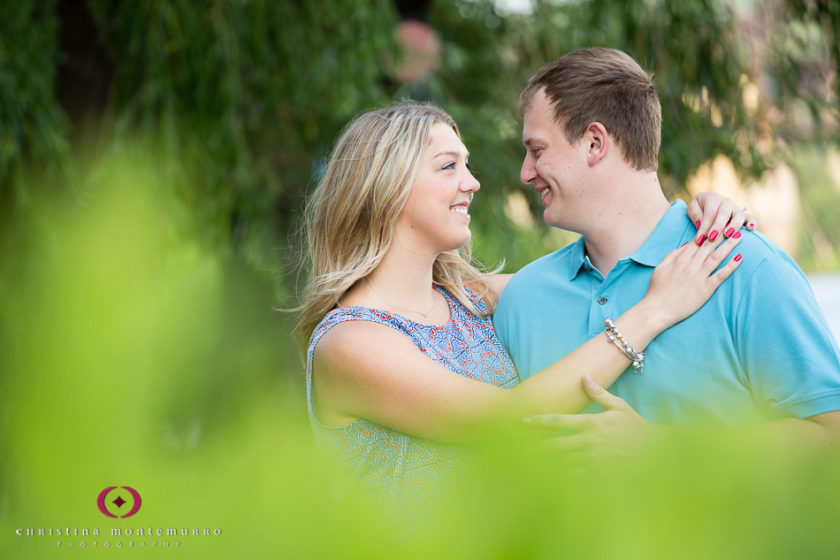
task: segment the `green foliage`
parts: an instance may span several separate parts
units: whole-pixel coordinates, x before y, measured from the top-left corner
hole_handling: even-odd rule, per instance
[[[491,432],[469,454],[448,492],[419,517],[381,513],[375,497],[359,492],[337,502],[332,491],[342,475],[313,448],[299,384],[288,383],[299,369],[280,316],[267,310],[268,289],[262,279],[202,238],[162,170],[151,163],[142,144],[132,143],[72,175],[77,188],[73,195],[38,197],[12,221],[1,224],[0,358],[3,366],[0,388],[0,557],[20,559],[55,558],[72,550],[96,559],[128,554],[190,558],[378,558],[530,559],[623,557],[627,559],[716,558],[836,558],[839,548],[835,529],[840,521],[840,456],[762,443],[753,435],[690,436],[653,447],[631,462],[574,463],[534,443]],[[144,502],[136,517],[108,519],[96,509],[96,495],[110,485],[130,485],[139,491]],[[212,536],[137,535],[149,529],[220,530]],[[38,529],[55,530],[99,529],[99,536],[37,534]],[[15,534],[30,527],[36,535]]]
[[[59,56],[57,40],[58,19],[55,12],[56,0],[47,0],[41,2],[27,1],[3,2],[0,6],[0,206],[26,200],[28,194],[24,186],[23,168],[26,163],[51,164],[56,165],[67,152],[66,132],[67,126],[66,120],[54,96],[56,65]]]
[[[319,154],[325,152],[340,127],[362,108],[383,103],[380,58],[393,48],[392,30],[395,18],[391,4],[383,0],[352,4],[335,0],[315,4],[271,1],[194,3],[147,1],[129,2],[89,1],[111,58],[117,62],[111,109],[117,117],[119,134],[130,134],[141,128],[156,133],[162,154],[175,155],[181,195],[201,218],[207,232],[221,242],[228,238],[257,265],[276,264],[276,240],[294,220],[302,196],[311,180]]]
[[[829,176],[825,151],[811,147],[802,147],[794,152],[794,169],[799,179],[802,214],[801,218],[805,226],[800,230],[798,252],[800,264],[805,270],[831,271],[840,268],[840,214],[837,210],[840,206],[840,177]],[[836,174],[840,175],[840,155],[836,150],[829,153]]]
[[[278,371],[297,370],[283,326],[267,309],[265,283],[205,241],[188,222],[195,219],[168,187],[165,173],[150,163],[142,146],[133,144],[74,176],[79,196],[38,198],[14,221],[3,224],[0,305],[0,348],[4,374],[0,378],[0,554],[3,558],[32,559],[59,557],[70,549],[95,559],[127,554],[188,558],[533,559],[616,557],[642,559],[836,558],[840,549],[835,528],[840,521],[840,456],[759,443],[754,434],[686,437],[656,448],[628,463],[601,462],[580,468],[544,448],[493,433],[474,449],[454,480],[454,489],[419,517],[381,513],[374,496],[358,493],[338,502],[331,491],[341,475],[313,449],[300,389],[277,383]],[[140,491],[144,503],[135,518],[106,519],[96,508],[96,495],[109,485],[129,485]],[[212,536],[137,535],[148,529],[220,530]],[[99,536],[37,534],[64,529],[99,529]],[[16,535],[32,527],[36,536]]]
[[[774,38],[766,43],[768,65],[760,79],[767,81],[772,97],[771,102],[778,111],[771,123],[778,135],[793,143],[809,143],[820,147],[829,142],[840,143],[840,112],[837,107],[840,96],[840,37],[840,6],[835,2],[819,0],[813,1],[794,0],[787,2],[774,2],[767,7],[773,17],[767,32]]]
[[[96,43],[113,65],[108,106],[98,108],[96,149],[143,132],[149,136],[174,190],[197,217],[195,224],[212,243],[232,247],[258,269],[276,270],[289,256],[276,248],[297,224],[301,203],[341,127],[358,112],[410,97],[431,100],[451,112],[461,127],[483,185],[474,213],[477,231],[499,231],[498,244],[481,250],[493,262],[508,254],[513,269],[524,264],[512,242],[520,236],[503,212],[509,194],[523,188],[517,178],[522,153],[517,98],[524,83],[537,68],[571,49],[598,44],[627,50],[655,75],[663,102],[663,139],[660,164],[663,185],[671,196],[684,195],[683,182],[700,164],[721,153],[728,156],[742,175],[756,176],[784,155],[770,130],[777,128],[787,139],[820,141],[836,129],[836,77],[834,98],[825,91],[827,71],[838,68],[837,7],[830,1],[779,0],[767,6],[774,15],[768,31],[781,40],[766,41],[772,68],[757,70],[751,46],[740,39],[733,10],[726,0],[667,2],[663,0],[536,1],[534,14],[505,14],[490,0],[433,1],[429,21],[443,42],[440,71],[423,81],[399,84],[393,69],[401,49],[395,38],[396,10],[389,0],[307,2],[146,0],[127,2],[88,0],[78,8],[91,12]],[[68,124],[56,100],[56,69],[63,59],[57,3],[25,0],[3,4],[0,21],[0,202],[13,209],[31,195],[22,171],[32,162],[60,167],[67,159]],[[830,121],[821,134],[798,130],[794,122],[773,120],[768,106],[745,107],[743,85],[763,80],[776,85],[773,102],[787,115],[804,103],[818,124]],[[544,231],[533,231],[527,245],[553,246]],[[527,197],[535,215],[539,210],[536,197]],[[73,131],[89,125],[73,121]]]
[[[89,170],[82,145],[68,151],[68,124],[56,100],[56,66],[61,59],[55,1],[0,2],[0,116],[0,272],[0,557],[39,558],[55,556],[55,539],[16,537],[17,527],[120,527],[95,510],[95,495],[107,484],[136,484],[146,500],[136,526],[221,527],[219,539],[185,541],[178,557],[505,558],[605,557],[652,558],[837,557],[839,460],[753,448],[745,442],[699,441],[661,450],[634,468],[570,473],[558,461],[513,442],[499,442],[479,453],[455,497],[431,518],[405,535],[364,499],[336,505],[329,490],[330,472],[313,451],[289,317],[270,310],[274,279],[262,269],[284,259],[285,233],[294,227],[300,202],[341,126],[357,112],[410,95],[427,95],[457,118],[482,182],[474,220],[477,256],[490,265],[507,256],[509,271],[572,239],[555,237],[543,228],[514,226],[505,213],[509,194],[517,192],[521,147],[516,97],[531,72],[568,49],[598,43],[627,49],[655,71],[666,109],[662,166],[673,192],[697,164],[717,152],[729,154],[742,172],[761,167],[776,149],[757,152],[759,127],[743,114],[740,74],[746,72],[728,9],[721,2],[538,2],[538,16],[504,15],[489,1],[436,2],[430,19],[445,44],[442,69],[423,84],[396,84],[387,59],[398,52],[392,33],[396,18],[391,2],[287,2],[87,1],[115,70],[109,106],[102,108],[101,135]],[[836,186],[816,169],[822,152],[797,154],[806,202],[830,243],[837,247]],[[59,178],[25,183],[23,170],[45,164],[61,167]],[[802,28],[816,61],[825,28],[805,22]],[[85,550],[93,557],[126,552]]]
[[[830,64],[833,59],[835,74],[840,68],[840,29],[840,5],[830,0],[790,0],[784,4],[785,14],[798,23],[812,24],[819,28],[820,32],[812,35],[812,39],[818,36],[823,40],[809,45],[811,53],[824,69],[830,70]],[[840,82],[835,75],[833,82],[835,98],[840,97]]]

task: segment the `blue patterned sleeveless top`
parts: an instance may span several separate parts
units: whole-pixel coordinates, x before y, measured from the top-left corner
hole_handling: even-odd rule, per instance
[[[322,336],[333,326],[348,321],[369,321],[388,326],[408,336],[423,353],[456,374],[504,388],[515,387],[520,382],[511,359],[499,341],[490,318],[483,319],[472,313],[446,289],[435,286],[448,302],[451,318],[446,326],[424,325],[394,313],[361,307],[340,307],[329,312],[313,331],[308,348],[306,384],[309,419],[316,441],[329,457],[350,470],[355,483],[377,492],[387,511],[396,506],[418,511],[434,499],[435,493],[457,469],[462,451],[459,447],[398,432],[362,418],[345,426],[331,426],[320,423],[314,409],[312,391],[312,365],[314,350]],[[466,291],[479,311],[486,311],[486,305],[473,291]]]

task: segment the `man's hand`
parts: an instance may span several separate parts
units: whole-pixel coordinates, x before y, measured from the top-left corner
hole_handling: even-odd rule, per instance
[[[546,447],[562,451],[567,454],[569,461],[574,464],[581,464],[593,461],[611,461],[636,457],[658,435],[665,432],[666,428],[650,423],[633,410],[624,400],[610,393],[595,383],[587,374],[582,381],[585,392],[597,403],[605,409],[603,413],[589,414],[546,414],[527,417],[523,419],[524,425],[542,429],[549,428],[571,430],[577,433],[566,436],[554,436],[545,440]]]

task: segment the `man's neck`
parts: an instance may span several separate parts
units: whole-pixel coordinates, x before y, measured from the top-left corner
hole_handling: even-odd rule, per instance
[[[610,206],[605,209],[584,233],[586,251],[592,264],[606,277],[620,259],[627,257],[639,249],[655,229],[658,223],[668,210],[670,206],[657,183],[657,188],[628,189],[624,191],[633,195],[614,199]]]

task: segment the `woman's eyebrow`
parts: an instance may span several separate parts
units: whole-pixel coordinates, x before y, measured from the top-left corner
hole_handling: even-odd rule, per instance
[[[447,151],[436,154],[433,159],[436,158],[443,156],[455,157],[456,158],[461,155],[464,155],[466,159],[467,158],[469,157],[469,152],[468,152]]]

